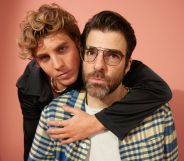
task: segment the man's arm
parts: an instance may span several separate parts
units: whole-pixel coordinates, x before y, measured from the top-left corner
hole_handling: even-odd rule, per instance
[[[47,131],[48,127],[46,119],[46,113],[45,109],[44,109],[41,115],[41,116],[36,132],[31,149],[31,152],[30,150],[28,161],[33,161],[42,160],[47,161],[54,160],[55,158],[54,153],[55,155],[54,146],[53,148],[54,143],[48,135],[46,131]]]
[[[29,153],[34,137],[35,133],[39,120],[42,108],[41,109],[39,105],[39,107],[34,104],[34,97],[33,97],[29,95],[25,95],[24,92],[23,94],[19,88],[18,91],[18,95],[21,108],[23,117],[23,124],[24,142],[24,161],[27,161]]]
[[[164,80],[163,80],[155,73],[148,67],[141,62],[134,60],[130,70],[127,74],[123,81],[126,86],[132,87],[130,91],[121,101],[114,103],[111,107],[107,108],[100,112],[95,115],[100,122],[108,129],[121,139],[123,139],[130,130],[134,128],[137,124],[153,113],[157,109],[171,99],[172,94],[170,89]]]
[[[16,85],[18,90],[18,96],[23,117],[23,121],[24,139],[24,160],[27,161],[27,160],[29,153],[34,137],[41,113],[41,112],[46,105],[51,101],[53,96],[52,95],[51,90],[46,77],[47,77],[45,73],[38,67],[36,62],[34,61],[36,60],[31,60],[27,65],[23,73],[19,78],[17,81]]]

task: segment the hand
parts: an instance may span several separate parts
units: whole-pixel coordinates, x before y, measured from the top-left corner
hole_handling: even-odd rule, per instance
[[[81,111],[81,110],[76,108],[72,108],[68,106],[66,106],[63,108],[65,112],[68,112],[74,115],[73,117],[67,120],[59,121],[49,121],[48,124],[54,126],[58,127],[59,128],[50,129],[47,131],[51,138],[61,140],[62,145],[63,144],[67,144],[80,140],[84,139],[96,133],[105,129],[103,125],[98,121],[94,115],[90,115],[85,112]]]

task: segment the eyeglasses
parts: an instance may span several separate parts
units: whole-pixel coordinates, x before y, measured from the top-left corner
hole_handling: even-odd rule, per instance
[[[85,62],[93,63],[96,59],[100,51],[101,52],[103,53],[103,57],[105,64],[112,66],[115,66],[119,64],[124,56],[125,56],[121,51],[114,49],[109,49],[97,47],[89,46],[90,47],[86,47],[84,53],[82,54],[81,55],[82,60]]]

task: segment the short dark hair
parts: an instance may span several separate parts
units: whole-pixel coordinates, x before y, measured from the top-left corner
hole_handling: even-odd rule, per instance
[[[116,31],[121,33],[125,38],[127,42],[126,60],[128,60],[131,56],[134,49],[136,45],[136,37],[133,29],[131,25],[124,17],[117,13],[113,11],[103,11],[93,16],[86,24],[83,31],[82,36],[82,44],[85,48],[86,42],[86,40],[91,30],[96,29],[96,30],[105,31]]]

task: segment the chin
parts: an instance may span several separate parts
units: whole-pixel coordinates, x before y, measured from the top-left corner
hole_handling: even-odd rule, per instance
[[[70,86],[71,85],[77,81],[77,78],[72,78],[65,81],[62,81],[62,84],[66,86]]]

